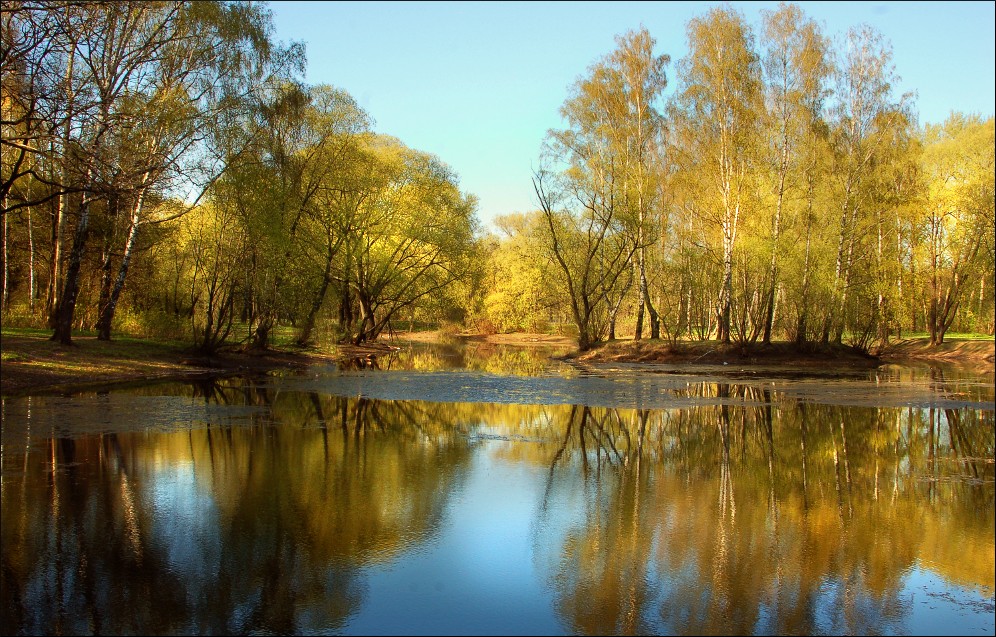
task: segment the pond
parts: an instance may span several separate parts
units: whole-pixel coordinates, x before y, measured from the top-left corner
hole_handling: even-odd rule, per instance
[[[260,634],[994,634],[994,393],[992,373],[898,365],[858,371],[605,366],[580,368],[550,360],[550,349],[471,345],[413,346],[390,356],[298,373],[175,383],[66,395],[2,399],[2,624],[4,634]]]

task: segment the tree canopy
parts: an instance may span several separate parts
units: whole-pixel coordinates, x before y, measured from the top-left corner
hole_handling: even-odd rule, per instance
[[[271,15],[263,4],[248,2],[38,2],[15,0],[0,10],[2,85],[2,308],[4,320],[51,327],[54,341],[71,344],[73,331],[92,328],[103,340],[120,331],[181,338],[206,353],[228,345],[267,348],[278,330],[290,330],[299,344],[373,341],[404,321],[452,322],[476,330],[555,330],[575,335],[582,350],[621,335],[652,338],[845,343],[867,349],[907,333],[925,331],[936,344],[949,333],[994,331],[994,116],[953,112],[945,122],[919,125],[914,95],[897,95],[891,44],[866,25],[833,40],[797,5],[762,12],[756,26],[731,6],[712,8],[687,23],[688,53],[674,62],[645,27],[626,32],[569,87],[560,111],[564,126],[547,134],[532,185],[537,208],[506,212],[489,230],[478,221],[475,196],[462,190],[457,173],[441,159],[373,129],[371,116],[342,88],[304,83],[304,46],[275,42]]]

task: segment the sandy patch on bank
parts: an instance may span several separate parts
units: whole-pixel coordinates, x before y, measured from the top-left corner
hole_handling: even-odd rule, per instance
[[[395,332],[392,340],[431,343],[451,341],[468,340],[480,341],[503,345],[526,346],[553,346],[576,347],[576,339],[564,336],[534,333],[484,334],[468,333],[455,333],[437,330],[433,331],[405,332]]]
[[[936,360],[948,362],[964,362],[987,363],[992,366],[996,360],[996,340],[954,340],[945,342],[932,347],[926,339],[905,339],[886,348],[879,354],[881,358],[890,360],[897,359],[913,359]]]

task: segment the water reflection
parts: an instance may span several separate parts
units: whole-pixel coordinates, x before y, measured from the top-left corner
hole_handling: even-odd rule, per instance
[[[242,427],[205,427],[172,434],[110,433],[76,439],[27,440],[19,453],[4,446],[3,517],[4,625],[26,633],[139,633],[322,632],[336,629],[363,599],[363,585],[357,579],[358,568],[393,559],[403,548],[426,540],[438,527],[446,495],[455,489],[470,450],[452,426],[446,409],[431,405],[389,405],[308,395],[274,395],[248,384],[240,388],[200,385],[193,391],[213,401],[232,402],[238,388],[245,404],[267,403],[271,411]]]
[[[952,582],[978,591],[990,601],[972,607],[993,617],[993,414],[945,414],[800,405],[766,401],[763,406],[715,406],[669,413],[578,408],[572,409],[560,448],[551,461],[549,500],[557,501],[561,490],[584,484],[584,515],[572,526],[543,525],[535,546],[550,583],[558,592],[558,609],[573,632],[588,634],[761,634],[910,632],[913,601],[905,593],[907,573],[924,563]],[[743,390],[718,386],[719,395]]]
[[[434,371],[456,369],[496,374],[527,375],[536,375],[561,367],[551,357],[566,354],[572,349],[569,345],[555,345],[543,344],[527,346],[508,345],[470,338],[454,338],[445,342],[423,342],[398,339],[392,349],[348,357],[339,365],[340,369],[349,370],[372,369],[399,371]]]
[[[679,391],[681,408],[651,410],[578,405],[531,405],[384,401],[297,390],[297,383],[226,380],[74,397],[71,405],[56,397],[4,400],[2,464],[2,620],[7,631],[21,633],[322,633],[445,632],[558,632],[587,634],[914,633],[927,612],[947,618],[946,631],[993,633],[994,607],[994,419],[992,410],[817,404],[755,384],[699,382]],[[96,413],[113,413],[94,434],[70,435],[74,418],[89,419]],[[436,585],[402,586],[398,578],[431,562]],[[200,419],[169,429],[160,423],[195,412]],[[405,624],[372,609],[410,613]],[[508,606],[515,590],[536,590]],[[432,625],[418,611],[433,608]],[[441,603],[427,604],[426,589]]]

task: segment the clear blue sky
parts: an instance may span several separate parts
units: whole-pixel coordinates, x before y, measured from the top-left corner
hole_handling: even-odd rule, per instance
[[[488,224],[497,215],[536,208],[530,179],[546,130],[562,126],[558,111],[570,86],[593,62],[615,49],[614,36],[644,25],[657,42],[657,52],[670,54],[668,95],[676,87],[674,63],[687,53],[685,26],[719,2],[270,2],[278,40],[305,42],[308,60],[306,79],[311,84],[325,83],[346,89],[373,118],[377,132],[395,136],[411,147],[437,155],[459,175],[462,189],[480,197],[479,217]],[[952,110],[993,116],[996,72],[996,2],[798,2],[805,13],[821,24],[827,36],[842,37],[850,27],[868,23],[891,41],[900,92],[914,91],[921,124],[942,122]],[[778,2],[732,2],[757,29],[761,22],[761,9],[777,9]]]

